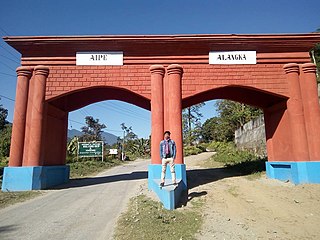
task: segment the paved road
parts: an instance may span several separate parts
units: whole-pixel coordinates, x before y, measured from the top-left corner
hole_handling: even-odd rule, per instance
[[[0,239],[24,240],[33,239],[31,240],[70,239],[112,239],[113,231],[117,218],[125,208],[129,198],[135,194],[138,188],[143,182],[147,181],[147,167],[151,160],[135,162],[108,170],[95,177],[72,181],[59,189],[50,190],[43,196],[0,210]]]

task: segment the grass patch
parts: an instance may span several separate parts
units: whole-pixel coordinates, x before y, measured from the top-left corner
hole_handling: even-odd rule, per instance
[[[22,202],[35,197],[43,193],[40,191],[33,191],[15,192],[1,192],[0,190],[0,208],[4,208],[10,205],[20,202]]]
[[[140,195],[130,199],[128,210],[120,216],[115,232],[114,239],[119,240],[132,240],[151,239],[155,240],[160,239],[174,240],[179,239],[195,239],[194,236],[200,228],[202,224],[201,206],[204,204],[203,200],[197,199],[192,201],[192,208],[188,209],[180,209],[171,211],[164,209],[161,203],[152,200],[144,195]]]
[[[70,178],[79,178],[91,175],[94,175],[104,170],[123,164],[124,162],[118,159],[108,159],[104,161],[103,162],[98,160],[85,160],[67,163],[70,167]]]

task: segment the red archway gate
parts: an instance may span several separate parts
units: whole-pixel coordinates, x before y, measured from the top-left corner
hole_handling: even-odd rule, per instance
[[[6,176],[15,179],[16,171],[31,167],[35,172],[28,184],[37,186],[30,189],[47,187],[67,180],[68,169],[65,165],[65,155],[68,112],[98,101],[116,99],[128,102],[152,111],[152,163],[148,175],[153,178],[158,178],[156,166],[160,165],[159,144],[164,130],[171,130],[178,147],[177,164],[182,166],[180,178],[185,179],[182,145],[181,122],[181,109],[203,101],[220,98],[230,99],[259,107],[265,112],[268,158],[267,173],[270,178],[289,179],[297,183],[304,182],[320,182],[320,178],[313,169],[319,169],[320,153],[320,113],[316,90],[315,65],[310,63],[309,51],[320,39],[320,34],[282,34],[280,35],[178,35],[130,36],[82,36],[4,37],[5,41],[22,54],[21,65],[17,70],[17,91],[9,167],[5,171],[3,189],[16,189],[27,186],[15,187],[6,181]],[[47,171],[48,177],[60,175],[60,181],[44,183],[40,178],[37,185],[34,179],[38,172]]]

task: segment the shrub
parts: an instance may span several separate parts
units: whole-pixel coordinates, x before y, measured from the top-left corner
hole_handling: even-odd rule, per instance
[[[196,146],[185,146],[184,149],[184,156],[196,155],[205,151],[206,151],[206,149],[202,147]]]
[[[245,150],[238,150],[235,145],[231,142],[213,142],[207,147],[217,152],[211,159],[215,161],[223,163],[226,167],[231,168],[240,172],[244,174],[250,174],[256,172],[260,172],[265,170],[265,164],[266,158],[261,158],[249,151]]]

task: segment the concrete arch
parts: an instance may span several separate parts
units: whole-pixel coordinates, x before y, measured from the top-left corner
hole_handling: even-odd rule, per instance
[[[136,93],[124,88],[109,86],[93,86],[95,87],[90,87],[74,90],[66,93],[62,95],[57,96],[47,101],[50,104],[64,111],[70,112],[91,104],[101,101],[108,100],[118,100],[133,104],[146,110],[150,110],[150,100],[145,97],[140,95],[141,94]]]
[[[257,88],[238,85],[231,85],[222,87],[210,89],[186,98],[182,100],[183,108],[191,106],[205,101],[217,99],[226,99],[250,105],[262,109],[264,113],[268,158],[269,162],[282,160],[284,162],[287,158],[291,159],[294,157],[292,154],[291,132],[288,131],[289,121],[287,110],[287,105],[288,97],[265,91]]]
[[[46,110],[44,123],[46,127],[42,137],[43,145],[41,150],[42,154],[40,164],[44,166],[65,165],[65,161],[66,157],[65,152],[67,139],[68,113],[88,105],[105,100],[118,100],[127,102],[150,111],[150,100],[136,93],[124,88],[109,86],[95,86],[74,90],[57,96],[46,101]],[[23,165],[29,165],[27,157],[23,160]]]
[[[316,78],[316,66],[310,63],[309,51],[320,38],[320,34],[270,35],[233,35],[224,35],[106,36],[5,37],[5,41],[22,54],[21,67],[17,69],[17,89],[9,167],[5,169],[2,188],[12,190],[42,189],[68,181],[68,168],[65,164],[66,141],[69,112],[95,102],[112,99],[128,102],[151,111],[153,152],[151,168],[158,172],[157,167],[161,168],[158,142],[162,139],[163,129],[169,129],[175,137],[178,151],[176,162],[186,187],[185,165],[183,161],[183,150],[181,120],[181,109],[203,101],[214,99],[229,99],[262,108],[264,112],[266,125],[268,157],[267,173],[270,178],[289,179],[296,183],[310,182],[319,183],[320,155],[320,124],[320,112],[317,93]],[[256,50],[255,64],[225,63],[210,63],[210,51],[249,51]],[[77,52],[97,54],[102,51],[123,51],[122,64],[77,64]],[[160,178],[154,174],[153,179]]]

